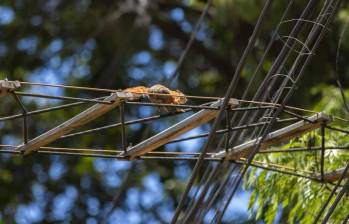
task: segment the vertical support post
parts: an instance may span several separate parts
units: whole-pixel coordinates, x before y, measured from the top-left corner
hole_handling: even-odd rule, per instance
[[[127,139],[125,127],[125,118],[124,114],[125,110],[125,102],[121,102],[120,107],[119,105],[120,113],[120,119],[122,128],[121,131],[122,131],[121,136],[122,148],[126,156],[127,150]]]
[[[27,114],[28,112],[25,107],[23,103],[16,93],[12,92],[11,93],[17,103],[21,108],[23,116],[23,139],[24,143],[28,143],[28,119]]]
[[[27,112],[24,112],[23,110],[23,117],[24,115],[23,120],[23,139],[25,144],[28,143],[28,125]]]
[[[226,111],[226,127],[228,131],[226,136],[225,143],[225,150],[228,155],[229,146],[229,143],[231,131],[230,115],[230,112],[228,108]]]
[[[320,164],[321,180],[322,182],[324,179],[324,166],[325,150],[325,126],[323,123],[321,126],[321,159]]]

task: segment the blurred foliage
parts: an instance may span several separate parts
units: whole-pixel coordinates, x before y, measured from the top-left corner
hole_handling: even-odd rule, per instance
[[[0,79],[5,78],[36,82],[56,83],[118,89],[136,85],[152,85],[156,83],[166,83],[174,70],[176,63],[206,2],[197,0],[183,1],[148,0],[102,1],[78,0],[66,1],[56,0],[42,1],[2,0],[0,4]],[[35,154],[25,158],[0,155],[0,221],[6,223],[70,222],[75,223],[95,223],[104,218],[114,203],[115,207],[108,219],[108,223],[168,223],[187,179],[193,164],[185,162],[148,161],[144,162],[119,162],[111,160]],[[264,1],[252,0],[214,0],[206,20],[181,68],[179,77],[171,86],[187,94],[209,96],[222,96],[251,33]],[[269,172],[259,171],[257,176],[252,171],[246,185],[253,191],[251,203],[252,220],[256,219],[271,223],[280,210],[285,222],[298,221],[306,222],[309,217],[304,211],[304,205],[318,207],[328,193],[324,186],[318,185],[296,178],[291,178]],[[291,105],[327,111],[332,114],[347,117],[336,85],[335,64],[339,37],[348,19],[349,2],[344,3],[293,97],[290,101]],[[234,97],[240,97],[272,34],[272,29],[278,21],[285,3],[281,1],[274,1],[273,7],[259,40],[249,59]],[[54,145],[68,147],[120,148],[120,130],[112,129],[105,132],[57,141]],[[78,113],[88,106],[82,106],[34,116],[30,119],[30,139]],[[167,125],[184,118],[180,117],[128,127],[129,141],[134,144],[162,129]],[[344,32],[338,60],[338,73],[345,88],[349,85],[349,40],[349,32]],[[0,123],[0,138],[2,144],[20,144],[22,120]],[[81,97],[99,97],[99,93],[24,86],[20,91],[25,91]],[[156,113],[155,108],[127,107],[127,119],[134,119]],[[1,98],[1,116],[20,113],[20,109],[10,98]],[[25,105],[30,110],[57,105],[61,102],[24,98]],[[85,127],[90,128],[118,122],[118,111],[113,111]],[[199,150],[202,142],[165,146],[164,150]],[[298,166],[303,169],[312,169],[311,156],[301,155]],[[263,70],[251,88],[256,89],[265,72],[271,67],[271,56],[263,65]],[[281,157],[260,159],[293,164],[293,155],[285,154],[285,158]],[[305,1],[297,0],[289,18],[297,18]],[[237,214],[231,219],[226,219],[227,224],[236,221],[253,223],[245,214]],[[335,155],[328,169],[339,166],[339,155]],[[272,54],[279,51],[282,45],[279,41],[273,47]],[[347,139],[334,135],[332,141],[341,143]],[[293,24],[283,24],[282,31],[287,32]],[[116,204],[112,199],[120,194]]]

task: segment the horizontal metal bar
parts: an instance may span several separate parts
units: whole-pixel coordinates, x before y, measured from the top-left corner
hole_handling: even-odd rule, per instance
[[[296,172],[292,172],[284,170],[278,169],[276,168],[263,165],[255,164],[256,163],[251,163],[250,166],[266,170],[271,171],[277,172],[283,174],[294,176],[307,179],[318,182],[320,182],[321,181],[317,178],[313,176],[305,175]],[[245,162],[241,161],[235,163],[239,164],[245,164]]]
[[[46,147],[40,147],[37,152],[46,151],[52,151],[73,152],[82,152],[95,153],[110,154],[115,155],[116,153],[120,153],[124,151],[117,149],[97,149],[83,148],[79,148],[59,147],[48,146]],[[153,151],[146,154],[153,155],[161,155],[180,156],[196,156],[200,155],[200,153],[194,152],[178,152],[158,151]],[[7,152],[11,153],[20,154],[21,152],[17,150],[15,150],[17,146],[13,145],[0,145],[0,148],[6,148],[4,149],[0,149],[0,152]],[[214,153],[208,153],[208,155],[214,155]]]
[[[165,153],[163,152],[150,152],[145,155],[134,158],[140,160],[155,160],[160,161],[158,160],[183,161],[193,161],[193,162],[197,161],[199,155],[198,153],[192,154],[194,153],[184,153],[180,156],[176,156],[174,153],[172,157],[170,152],[166,152],[168,156],[155,156],[156,153]],[[97,153],[82,153],[71,151],[70,152],[57,150],[56,151],[52,150],[43,149],[42,151],[41,149],[35,153],[44,154],[56,155],[71,156],[81,156],[97,158],[112,158],[120,160],[128,160],[128,158],[123,156]],[[315,181],[321,181],[315,176],[309,176],[303,175],[297,172],[292,172],[280,169],[275,168],[270,165],[261,165],[256,163],[252,163],[251,166],[262,169],[276,172],[280,173],[308,179]],[[204,157],[204,161],[213,162],[221,162],[225,159],[221,158],[217,158],[209,157],[213,155],[208,153],[208,157]],[[6,149],[0,149],[0,153],[9,153],[18,155],[22,154],[18,151]],[[229,160],[230,162],[238,164],[244,164],[244,161]],[[190,155],[192,157],[185,157]],[[45,148],[51,148],[49,147],[42,147]],[[195,155],[194,157],[191,155]]]
[[[36,110],[27,112],[27,116],[30,116],[39,114],[53,111],[57,110],[64,109],[71,107],[77,106],[89,103],[92,103],[90,102],[77,102],[75,103],[65,104],[63,105],[46,108]],[[20,118],[22,118],[25,116],[22,114],[15,114],[17,115],[8,116],[0,118],[0,121],[5,121],[12,120]],[[94,100],[102,100],[106,97],[95,98]]]
[[[332,130],[340,132],[347,134],[349,134],[349,131],[347,130],[342,129],[330,126],[326,125],[325,126],[326,128]]]
[[[298,114],[284,109],[283,112],[292,116],[295,117],[299,118],[301,120],[308,121],[306,122],[312,123],[316,123],[315,121],[311,120],[307,117],[302,116]]]
[[[258,154],[275,153],[284,153],[301,152],[305,152],[309,151],[310,152],[317,151],[321,151],[322,147],[313,147],[307,148],[309,147],[301,147],[297,148],[282,149],[276,150],[264,150],[257,152]],[[324,148],[326,149],[324,150],[349,150],[349,146],[329,146]]]
[[[149,121],[157,120],[163,118],[174,116],[176,115],[185,113],[190,111],[191,110],[187,110],[178,112],[180,111],[157,115],[139,119],[137,119],[130,121],[126,121],[125,124],[126,126],[129,125],[141,123]],[[97,132],[113,128],[119,127],[123,124],[119,123],[115,123],[117,124],[113,124],[100,127],[87,130],[79,132],[77,132],[62,136],[61,139],[66,138],[74,137],[86,134],[96,133]]]
[[[75,97],[59,96],[50,95],[42,94],[29,93],[21,92],[15,92],[17,95],[29,97],[34,97],[51,99],[64,100],[70,101],[87,102],[103,104],[107,104],[108,105],[113,104],[113,101],[106,101],[93,99],[79,98]]]

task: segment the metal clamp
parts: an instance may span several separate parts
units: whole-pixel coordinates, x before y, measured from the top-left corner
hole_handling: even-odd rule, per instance
[[[4,80],[0,80],[0,97],[6,96],[9,93],[17,88],[21,87],[21,85],[19,81],[10,81],[6,79]]]

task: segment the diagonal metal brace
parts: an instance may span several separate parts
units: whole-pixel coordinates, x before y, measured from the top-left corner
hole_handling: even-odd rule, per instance
[[[305,120],[297,122],[293,124],[277,130],[268,134],[264,142],[262,142],[260,150],[263,150],[274,144],[287,141],[288,140],[303,134],[304,133],[308,132],[321,127],[324,122],[331,122],[333,118],[323,113],[318,113],[308,118],[306,122]],[[240,157],[244,157],[248,155],[252,150],[257,143],[258,145],[261,138],[257,138],[236,146],[230,149],[228,155],[230,159],[239,159]],[[223,158],[227,155],[226,150],[223,150],[217,153],[216,153],[214,157]]]
[[[136,157],[144,154],[162,146],[184,133],[189,131],[203,124],[208,122],[217,116],[219,110],[213,110],[203,109],[180,122],[175,124],[163,131],[145,140],[129,149],[126,153],[122,153],[123,156],[129,156],[131,160]],[[236,107],[240,103],[235,99],[231,99],[229,103],[229,107]],[[214,102],[209,106],[216,107],[220,107],[223,101],[219,100]]]
[[[345,178],[349,178],[349,170],[345,171],[345,167],[337,169],[336,170],[327,172],[323,174],[323,177],[321,174],[317,176],[317,178],[324,182],[334,182],[339,180],[343,174],[345,172],[344,177]]]
[[[111,101],[115,103],[109,104],[96,104],[58,126],[54,128],[31,140],[27,143],[17,147],[16,150],[21,152],[25,155],[29,154],[35,150],[46,145],[51,143],[56,140],[62,136],[67,134],[80,127],[92,121],[120,105],[123,100],[127,100],[128,97],[132,97],[132,94],[127,94],[120,92],[116,92],[105,98],[104,101]]]

